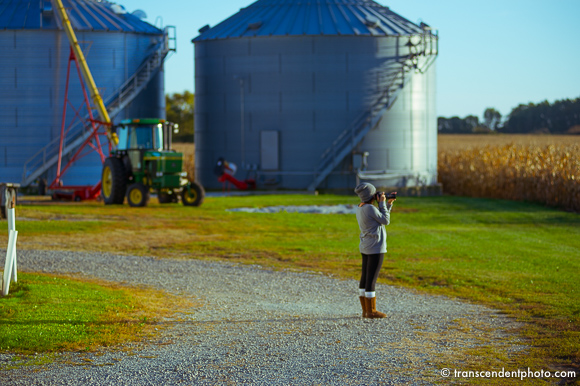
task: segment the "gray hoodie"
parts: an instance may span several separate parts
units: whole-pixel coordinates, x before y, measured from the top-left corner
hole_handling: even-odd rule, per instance
[[[390,223],[390,213],[392,206],[387,206],[386,201],[381,201],[378,210],[374,205],[366,204],[357,208],[356,215],[360,230],[360,252],[366,255],[383,253],[387,253],[387,235],[384,227]]]

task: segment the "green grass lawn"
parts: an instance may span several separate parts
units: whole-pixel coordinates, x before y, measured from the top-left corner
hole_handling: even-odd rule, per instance
[[[50,352],[65,350],[90,350],[99,346],[104,346],[136,339],[139,335],[147,330],[146,323],[152,314],[149,300],[144,302],[135,295],[134,291],[105,284],[101,285],[95,283],[45,275],[20,273],[18,282],[12,284],[9,295],[0,299],[0,351],[6,351],[23,353]],[[151,295],[145,295],[140,291],[142,297]]]
[[[580,363],[580,225],[580,215],[551,209],[532,204],[498,200],[448,197],[418,198],[402,197],[395,203],[388,232],[388,251],[379,281],[385,283],[406,286],[430,293],[450,295],[493,306],[529,323],[520,333],[531,339],[533,349],[521,363],[572,365]],[[17,221],[19,249],[41,248],[98,251],[147,255],[233,261],[279,268],[321,271],[345,278],[358,278],[360,267],[358,248],[358,227],[354,215],[329,215],[286,213],[272,214],[229,212],[224,209],[236,207],[258,207],[274,205],[357,204],[356,196],[276,196],[207,198],[202,208],[195,208],[172,204],[161,206],[152,202],[149,207],[140,209],[91,203],[60,205],[30,205],[17,207],[17,216],[39,221]],[[0,234],[0,245],[6,244],[7,236]]]

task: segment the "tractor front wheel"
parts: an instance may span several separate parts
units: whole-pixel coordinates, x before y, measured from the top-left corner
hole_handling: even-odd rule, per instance
[[[142,207],[147,205],[149,198],[149,192],[148,188],[144,185],[140,183],[136,183],[129,186],[127,190],[127,199],[130,206],[135,207]]]
[[[103,199],[106,205],[115,204],[123,204],[127,185],[126,178],[125,168],[121,159],[114,157],[110,157],[105,160],[102,173],[101,187]]]
[[[182,193],[182,201],[183,205],[190,206],[199,206],[202,204],[205,197],[205,192],[202,186],[196,182],[190,182],[190,189],[184,186]]]

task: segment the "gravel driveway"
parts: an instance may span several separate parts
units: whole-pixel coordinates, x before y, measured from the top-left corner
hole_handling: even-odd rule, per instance
[[[464,359],[469,348],[492,345],[495,350],[507,353],[525,348],[508,332],[516,323],[491,309],[438,296],[431,296],[383,285],[377,287],[378,308],[389,315],[386,319],[370,320],[361,318],[356,281],[335,279],[324,275],[263,269],[259,267],[197,261],[87,253],[43,251],[19,251],[19,270],[52,273],[71,273],[134,285],[143,284],[188,297],[204,305],[163,322],[167,327],[151,341],[127,345],[124,350],[105,350],[95,353],[66,353],[58,355],[51,364],[40,366],[21,366],[16,369],[0,371],[0,384],[21,385],[188,385],[196,384],[309,385],[398,385],[402,384],[423,385],[441,381],[440,370],[445,367],[459,368],[459,360]],[[11,362],[11,355],[0,355],[0,368]]]

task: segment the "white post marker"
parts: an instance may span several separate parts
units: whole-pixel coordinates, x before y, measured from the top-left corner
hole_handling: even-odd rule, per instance
[[[2,201],[5,205],[9,236],[3,280],[2,287],[2,295],[4,296],[8,295],[11,281],[17,282],[17,261],[16,244],[18,232],[16,231],[15,224],[15,211],[17,190],[20,185],[18,184],[12,184],[1,184],[4,189],[0,189],[0,193],[3,191]]]

